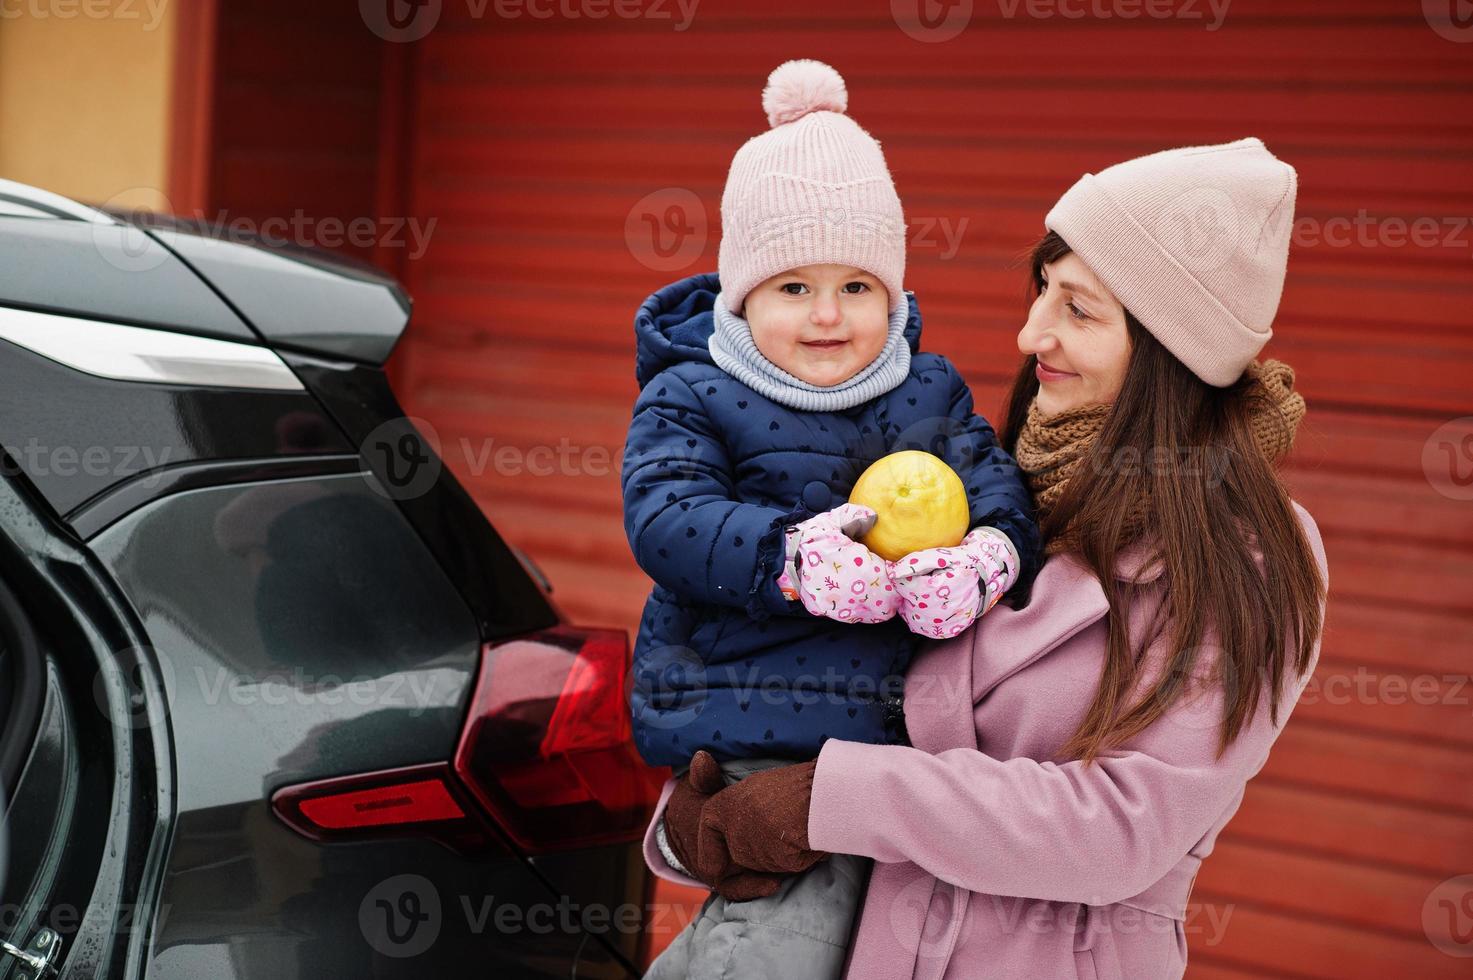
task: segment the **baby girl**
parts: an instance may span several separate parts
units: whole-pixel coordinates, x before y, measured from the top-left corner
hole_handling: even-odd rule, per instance
[[[638,396],[621,471],[626,530],[637,561],[655,582],[637,637],[630,705],[636,744],[647,762],[719,781],[816,756],[826,738],[904,744],[899,688],[920,638],[956,635],[1005,594],[1024,595],[1039,564],[1038,535],[1024,481],[954,367],[943,356],[919,351],[921,322],[914,296],[904,290],[905,228],[902,208],[878,142],[848,117],[845,83],[827,64],[797,60],[774,70],[762,99],[771,129],[746,142],[732,161],[722,198],[719,270],[671,283],[645,300],[636,317]],[[721,882],[697,919],[654,964],[650,976],[714,976],[723,960],[746,964],[754,976],[838,976],[866,868],[860,858],[836,854],[801,875],[781,878],[745,874]],[[857,477],[880,457],[909,448],[934,453],[956,469],[967,491],[971,529],[956,547],[927,549],[888,563],[858,541],[875,521],[875,512],[846,502]],[[668,837],[663,822],[651,834],[672,868],[695,868],[699,843]]]

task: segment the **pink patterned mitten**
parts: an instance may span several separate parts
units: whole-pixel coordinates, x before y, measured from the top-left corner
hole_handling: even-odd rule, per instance
[[[890,564],[890,576],[899,597],[899,613],[914,634],[940,639],[958,635],[989,610],[1017,579],[1019,562],[1015,547],[1003,532],[991,527],[979,527],[970,532],[958,546],[920,550]]]
[[[808,613],[848,623],[878,623],[892,618],[897,610],[897,593],[890,579],[886,562],[854,539],[867,532],[876,519],[874,510],[847,503],[798,524],[792,542],[794,556],[792,586]]]

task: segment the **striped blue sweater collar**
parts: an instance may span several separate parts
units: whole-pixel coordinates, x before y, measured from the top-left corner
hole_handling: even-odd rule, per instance
[[[909,374],[911,351],[903,332],[908,319],[908,303],[891,312],[886,344],[876,359],[852,377],[834,386],[815,386],[793,376],[768,360],[757,348],[747,320],[729,310],[719,294],[713,307],[714,329],[708,343],[709,351],[717,366],[758,393],[786,407],[807,411],[841,411],[863,404],[898,387]]]

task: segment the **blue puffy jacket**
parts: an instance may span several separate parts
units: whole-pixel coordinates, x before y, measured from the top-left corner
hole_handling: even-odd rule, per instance
[[[778,589],[786,526],[845,503],[858,475],[875,460],[902,449],[924,449],[944,458],[961,474],[969,495],[973,526],[991,525],[1007,533],[1021,555],[1021,577],[1008,596],[1025,595],[1040,562],[1038,533],[1023,476],[986,421],[973,413],[972,395],[954,367],[940,355],[918,353],[921,322],[913,294],[905,334],[913,353],[909,374],[901,386],[866,404],[840,412],[808,412],[784,407],[758,394],[716,367],[707,351],[719,279],[704,273],[670,284],[647,298],[636,315],[637,377],[641,386],[626,444],[622,473],[626,533],[638,563],[655,582],[637,636],[630,703],[636,747],[651,765],[684,765],[696,749],[707,748],[720,760],[748,757],[813,758],[827,737],[864,742],[897,741],[883,701],[895,694],[918,641],[898,618],[881,624],[844,624],[811,615]]]

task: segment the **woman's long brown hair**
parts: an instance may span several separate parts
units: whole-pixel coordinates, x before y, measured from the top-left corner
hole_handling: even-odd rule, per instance
[[[1299,677],[1308,669],[1320,631],[1325,583],[1287,491],[1255,441],[1250,421],[1263,389],[1246,375],[1230,387],[1216,388],[1200,380],[1126,311],[1131,351],[1122,386],[1100,433],[1040,529],[1045,542],[1072,524],[1079,534],[1079,557],[1101,583],[1109,602],[1107,652],[1094,702],[1058,757],[1085,761],[1145,730],[1200,679],[1223,685],[1226,695],[1218,756],[1233,742],[1257,708],[1263,687],[1269,690],[1271,717],[1276,724],[1285,668]],[[1126,614],[1137,586],[1116,579],[1117,560],[1130,542],[1125,528],[1133,500],[1149,500],[1151,545],[1164,565],[1165,598],[1155,621],[1132,649]],[[1039,386],[1032,354],[1024,359],[1009,396],[1003,443],[1012,454]],[[1126,704],[1139,681],[1145,650],[1170,627],[1169,660],[1157,681],[1135,704]],[[1068,243],[1050,231],[1031,254],[1033,296],[1038,295],[1044,266],[1070,254]],[[1210,673],[1200,678],[1203,659],[1210,660]],[[1255,544],[1262,557],[1262,571],[1254,557]],[[1217,657],[1202,655],[1210,642]]]

